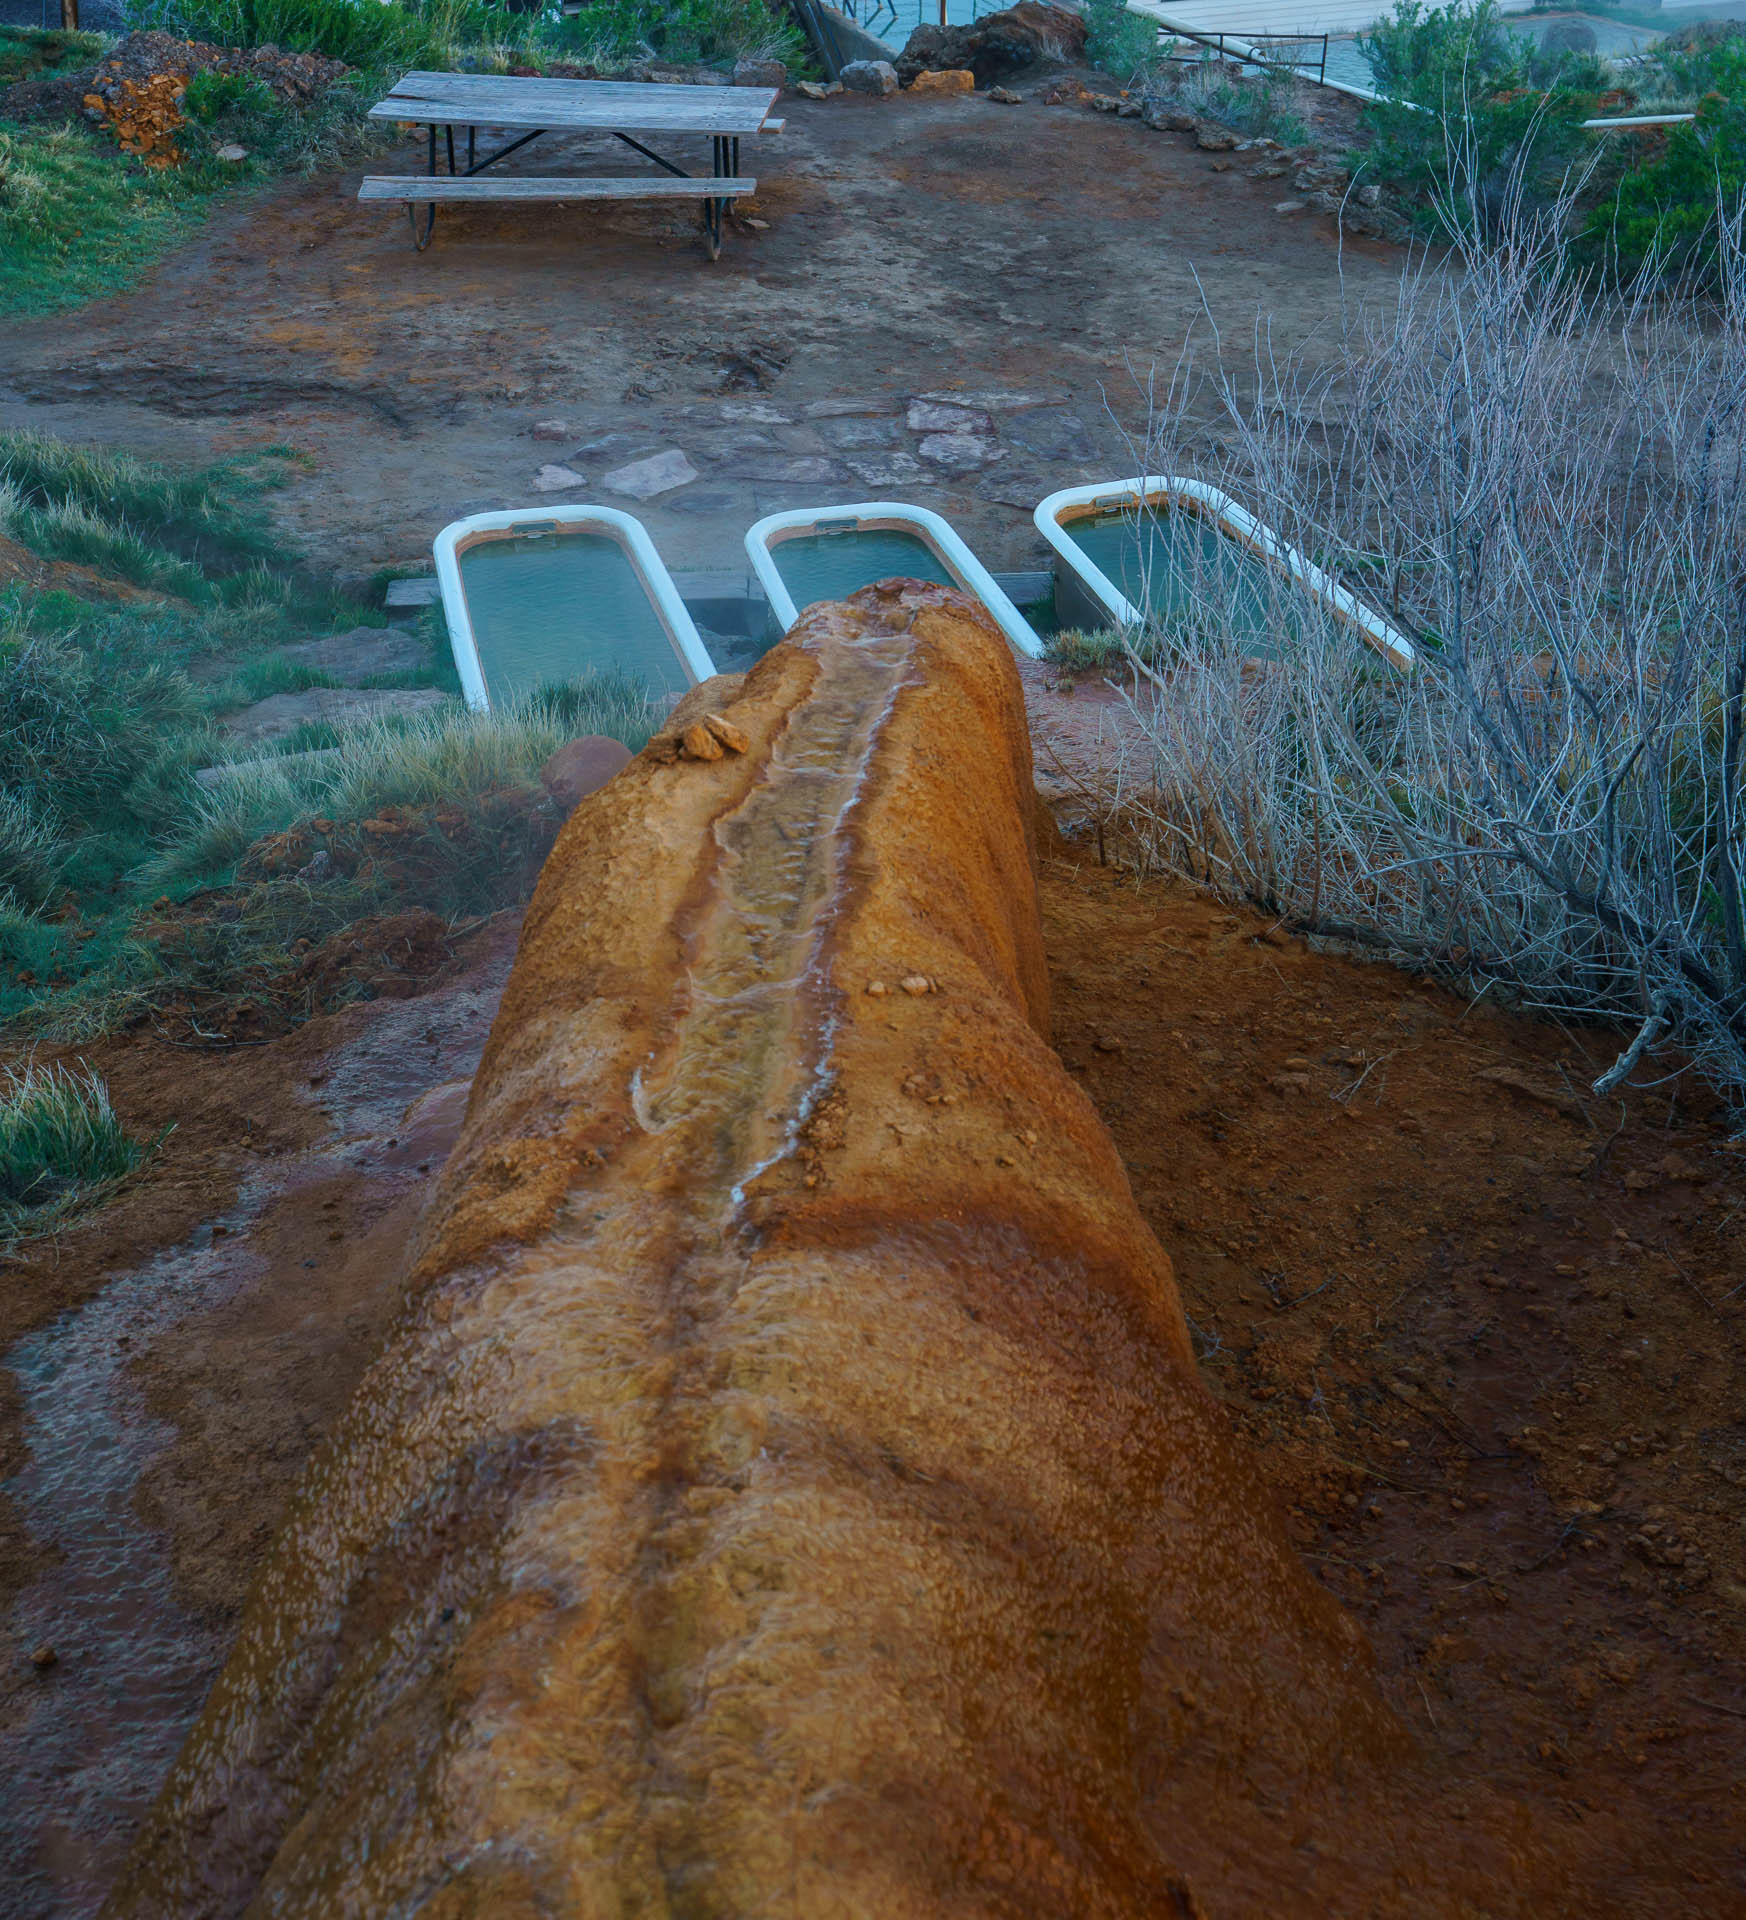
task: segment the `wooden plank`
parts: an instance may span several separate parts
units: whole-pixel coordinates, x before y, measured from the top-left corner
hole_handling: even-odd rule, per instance
[[[759,133],[779,134],[784,130],[786,122],[782,117],[765,120],[758,129]]]
[[[406,74],[370,112],[375,119],[437,120],[444,123],[554,128],[752,134],[763,125],[780,95],[776,89],[577,81],[499,76],[413,73]]]
[[[755,116],[709,119],[697,114],[685,118],[603,109],[593,104],[533,103],[524,107],[502,102],[463,103],[452,100],[435,101],[404,96],[392,96],[371,107],[368,117],[381,121],[405,121],[524,130],[627,132],[654,135],[687,133],[731,137],[753,137],[763,126]]]
[[[754,194],[757,182],[753,178],[600,177],[573,176],[543,177],[486,174],[469,177],[440,175],[367,176],[360,182],[359,201],[463,202],[730,198]]]

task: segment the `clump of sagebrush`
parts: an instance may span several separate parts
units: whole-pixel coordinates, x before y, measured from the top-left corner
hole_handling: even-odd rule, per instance
[[[1295,79],[1290,73],[1268,68],[1249,77],[1208,51],[1192,61],[1172,61],[1154,70],[1146,82],[1148,96],[1228,127],[1250,139],[1272,139],[1287,147],[1304,144],[1309,138],[1307,125],[1295,108]]]
[[[1159,30],[1157,22],[1129,11],[1124,0],[1087,0],[1083,9],[1086,21],[1086,61],[1092,66],[1124,82],[1148,67],[1157,57]]]
[[[1045,659],[1069,674],[1109,671],[1124,659],[1125,643],[1123,635],[1115,629],[1088,630],[1069,628],[1059,630],[1046,638],[1044,644]]]
[[[1254,659],[1241,621],[1203,617],[1192,647],[1160,632],[1140,713],[1149,741],[1146,800],[1135,815],[1151,853],[1304,929],[1356,939],[1566,1018],[1639,1022],[1646,1042],[1672,1039],[1736,1100],[1746,1096],[1746,609],[1739,564],[1746,523],[1746,261],[1737,227],[1724,234],[1720,300],[1641,288],[1628,300],[1599,293],[1570,270],[1565,207],[1411,272],[1390,307],[1355,313],[1333,355],[1256,365],[1245,384],[1214,374],[1231,452],[1221,483],[1299,551],[1311,553],[1415,643],[1417,665],[1400,673],[1307,605],[1277,663]],[[1183,377],[1160,406],[1142,471],[1179,471],[1193,381]]]
[[[149,1149],[130,1137],[113,1108],[106,1085],[93,1070],[29,1063],[0,1069],[0,1243],[39,1232],[103,1198],[140,1166]]]
[[[240,759],[212,789],[191,799],[180,828],[143,870],[142,883],[150,889],[227,875],[255,843],[315,817],[362,821],[389,808],[475,810],[496,795],[537,790],[540,767],[562,746],[583,734],[608,734],[638,751],[652,732],[653,713],[641,684],[628,676],[601,673],[483,713],[461,708],[373,722],[340,734],[320,756],[292,754]],[[500,904],[487,873],[479,882],[484,892],[453,892],[417,903],[462,913]]]

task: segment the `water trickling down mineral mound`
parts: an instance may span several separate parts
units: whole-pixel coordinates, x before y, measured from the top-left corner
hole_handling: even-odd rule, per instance
[[[1404,1739],[1371,1692],[1361,1636],[1298,1567],[1193,1366],[1169,1265],[1137,1214],[1110,1139],[1047,1045],[1027,731],[1013,662],[981,613],[943,589],[893,582],[812,612],[750,675],[726,715],[748,748],[707,762],[647,752],[574,814],[545,870],[462,1134],[411,1255],[405,1313],[307,1484],[252,1599],[238,1642],[111,1904],[113,1915],[436,1916],[1134,1916],[1516,1911],[1504,1849],[1476,1822],[1452,1828],[1419,1812]]]

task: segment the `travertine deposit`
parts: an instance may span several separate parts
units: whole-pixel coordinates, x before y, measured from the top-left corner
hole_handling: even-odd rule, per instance
[[[252,1599],[237,1645],[109,1910],[116,1916],[857,1916],[1525,1913],[1549,1883],[1479,1802],[1438,1817],[1403,1734],[1376,1701],[1359,1631],[1301,1571],[1196,1371],[1167,1261],[1138,1216],[1110,1138],[1048,1046],[1028,741],[1015,669],[995,628],[947,591],[895,581],[811,613],[736,689],[714,684],[673,725],[716,714],[745,744],[701,760],[656,744],[574,813],[546,868],[460,1139],[410,1255],[404,1314],[306,1485]]]

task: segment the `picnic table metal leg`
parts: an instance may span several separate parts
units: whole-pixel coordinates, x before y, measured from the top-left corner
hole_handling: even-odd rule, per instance
[[[706,198],[703,203],[703,226],[706,256],[713,262],[719,258],[730,201],[717,198]],[[712,137],[713,160],[712,177],[719,179],[733,176],[734,169],[729,160],[730,146],[737,148],[737,142],[720,135]]]
[[[434,202],[424,203],[408,202],[407,209],[415,250],[422,252],[428,247],[432,236],[437,208]],[[428,124],[427,163],[427,177],[436,176],[436,148],[437,126],[435,122]]]

